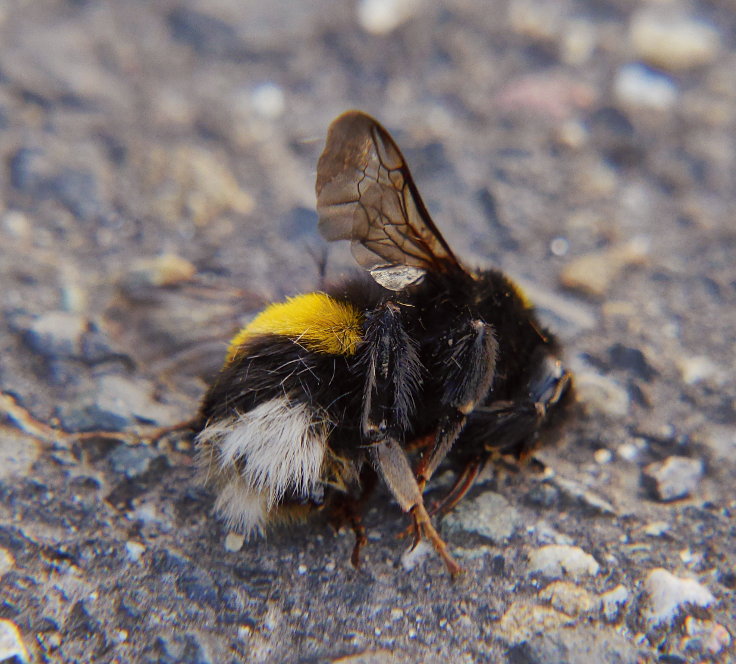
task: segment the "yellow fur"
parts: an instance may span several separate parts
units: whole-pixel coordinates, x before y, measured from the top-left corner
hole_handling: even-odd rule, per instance
[[[310,350],[321,353],[339,355],[350,355],[354,354],[361,339],[363,318],[361,312],[350,304],[338,301],[323,293],[317,292],[288,298],[286,302],[269,305],[232,339],[228,351],[226,363],[231,362],[245,345],[250,337],[263,334],[271,334],[288,337]]]

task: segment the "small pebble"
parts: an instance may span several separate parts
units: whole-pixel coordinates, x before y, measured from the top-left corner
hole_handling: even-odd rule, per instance
[[[245,540],[244,535],[237,533],[233,532],[229,532],[226,537],[224,544],[226,551],[231,552],[239,552],[243,545]]]
[[[405,571],[410,571],[425,561],[432,554],[433,549],[430,543],[424,539],[418,543],[416,547],[406,550],[401,557],[401,564]]]
[[[604,465],[610,463],[613,457],[612,451],[604,448],[597,449],[594,454],[594,460],[599,464]]]
[[[128,271],[122,280],[122,286],[131,289],[146,286],[160,287],[173,285],[190,280],[196,274],[196,266],[186,259],[175,254],[164,254],[151,258],[140,258],[133,262]]]
[[[127,557],[133,562],[138,562],[145,551],[146,547],[141,543],[134,541],[127,541],[125,545]]]
[[[367,32],[376,35],[384,35],[390,33],[414,15],[421,8],[422,0],[360,0],[357,8],[359,25]]]
[[[128,638],[129,634],[127,630],[121,629],[117,629],[112,631],[112,640],[116,643],[124,643]]]
[[[676,104],[678,92],[675,82],[667,76],[639,64],[632,64],[624,67],[618,71],[614,80],[614,93],[619,103],[625,106],[639,107],[662,111],[670,110]]]
[[[569,242],[566,238],[560,237],[555,237],[550,243],[550,250],[553,255],[558,256],[562,256],[566,255],[569,249]]]
[[[259,116],[269,119],[277,119],[283,114],[286,106],[284,92],[280,86],[272,82],[266,82],[256,86],[252,91],[251,100],[253,108]]]
[[[171,423],[182,420],[181,412],[175,407],[159,402],[154,398],[155,388],[151,382],[140,378],[136,379],[119,374],[109,374],[98,377],[95,398],[95,406],[105,412],[128,420],[135,419],[150,423]]]
[[[548,603],[554,608],[570,616],[577,616],[592,611],[597,605],[597,601],[587,590],[573,583],[566,581],[554,581],[547,586],[538,593],[538,598]]]
[[[707,357],[696,355],[684,355],[676,357],[676,363],[684,382],[691,385],[716,377],[720,374],[720,370],[714,361]]]
[[[635,53],[640,58],[650,64],[671,71],[680,71],[704,65],[714,61],[718,56],[720,48],[720,36],[716,26],[680,12],[669,10],[663,3],[662,7],[644,7],[633,14],[629,29],[629,39]]]
[[[636,238],[623,244],[615,245],[607,249],[582,255],[569,261],[560,274],[560,282],[566,288],[597,298],[603,298],[610,287],[627,267],[642,263],[648,254],[649,242],[642,238]]]
[[[505,543],[521,525],[521,518],[517,510],[501,495],[493,492],[485,492],[470,500],[463,501],[444,519],[443,524],[449,534],[462,537],[464,533],[472,533],[495,544]]]
[[[509,649],[503,661],[516,664],[641,664],[644,660],[639,656],[638,648],[615,628],[581,622],[576,625],[546,629]],[[659,664],[665,664],[660,659]]]
[[[689,616],[684,620],[684,625],[686,636],[681,644],[682,650],[693,650],[706,651],[714,655],[729,647],[732,640],[730,633],[723,625],[710,620],[703,620]]]
[[[533,573],[540,573],[546,576],[556,578],[564,577],[579,578],[587,575],[594,576],[598,574],[600,567],[595,558],[577,546],[561,545],[547,545],[531,552],[529,556],[529,563],[528,572]]]
[[[615,620],[618,616],[622,608],[628,600],[629,596],[629,590],[624,586],[620,584],[614,588],[600,595],[601,609],[603,616],[609,621]]]
[[[25,341],[30,348],[40,355],[50,358],[64,358],[80,356],[82,351],[82,338],[89,328],[89,323],[86,318],[77,314],[61,311],[51,311],[40,316],[32,322],[25,336]]]
[[[715,602],[715,598],[708,589],[693,579],[680,578],[661,568],[656,568],[649,573],[644,581],[644,588],[647,599],[647,606],[645,610],[645,616],[651,626],[655,626],[664,622],[671,622],[685,605],[690,604],[705,607]]]
[[[15,564],[15,559],[11,552],[4,548],[0,548],[0,577],[14,568]]]
[[[511,604],[502,617],[494,631],[494,635],[511,644],[524,642],[536,634],[550,631],[557,628],[574,623],[575,619],[567,614],[548,606],[540,606],[528,603],[528,600],[520,600]]]
[[[30,664],[30,659],[22,639],[19,629],[12,621],[4,619],[0,619],[0,662],[12,664]]]
[[[597,27],[594,22],[583,18],[568,21],[562,35],[561,52],[561,58],[566,64],[573,65],[583,65],[589,61],[595,50],[598,42]]]
[[[633,463],[638,460],[642,452],[646,447],[646,442],[643,438],[638,438],[633,441],[621,444],[616,450],[618,456],[625,460]]]
[[[1,222],[3,230],[7,232],[12,236],[21,240],[28,240],[32,238],[33,227],[31,221],[25,213],[17,210],[9,210],[2,215]]]
[[[576,481],[565,478],[558,475],[548,480],[557,487],[567,500],[575,503],[595,513],[605,515],[612,515],[616,513],[614,506],[608,501],[596,493],[588,489],[582,484]]]
[[[642,527],[641,531],[646,535],[652,537],[660,537],[665,534],[671,529],[671,525],[664,521],[658,521],[649,523]]]
[[[580,370],[575,370],[575,389],[578,400],[586,408],[615,418],[622,417],[628,414],[630,405],[630,399],[628,391],[611,377],[602,375],[587,366],[581,366]]]
[[[118,445],[108,457],[112,470],[116,473],[123,474],[130,479],[144,474],[150,469],[152,461],[160,455],[155,449],[144,445],[131,446],[127,445]]]
[[[695,492],[703,475],[703,464],[701,460],[678,456],[671,456],[663,461],[650,464],[643,469],[643,482],[652,495],[658,499],[666,502],[686,497]]]
[[[15,431],[11,433],[3,433],[3,438],[0,444],[0,480],[11,480],[28,475],[33,465],[41,455],[41,446],[38,440],[34,438]]]

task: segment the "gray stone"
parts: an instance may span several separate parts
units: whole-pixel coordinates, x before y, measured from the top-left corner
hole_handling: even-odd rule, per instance
[[[570,501],[581,506],[591,513],[603,515],[613,515],[617,512],[612,504],[604,498],[580,483],[560,476],[553,476],[549,481],[554,485],[559,488],[562,494]]]
[[[145,445],[132,446],[126,445],[118,445],[108,457],[112,469],[117,473],[123,474],[129,478],[133,478],[143,474],[148,471],[151,466],[152,461],[160,455],[156,450]]]
[[[653,496],[662,501],[670,501],[686,497],[696,491],[703,474],[703,464],[701,460],[678,456],[671,456],[663,461],[650,464],[644,468],[642,477],[644,484]]]
[[[88,320],[83,316],[73,313],[61,311],[51,311],[40,316],[32,322],[25,336],[26,342],[31,349],[42,356],[52,358],[77,357],[81,355],[82,347],[82,337],[89,328]]]
[[[492,492],[485,492],[471,500],[466,500],[462,502],[443,519],[443,526],[451,537],[458,538],[464,534],[471,533],[495,544],[502,544],[508,541],[522,522],[518,512],[502,495]]]
[[[112,431],[121,431],[131,423],[130,418],[104,409],[95,404],[90,404],[81,406],[64,406],[59,413],[59,418],[65,431],[72,432]]]
[[[597,629],[591,626],[581,625],[573,628],[558,629],[545,632],[511,648],[507,655],[507,663],[512,664],[590,664],[635,664],[640,661],[637,649],[624,637],[612,629]]]
[[[101,410],[129,420],[135,419],[149,423],[172,423],[182,419],[178,409],[158,401],[153,397],[154,387],[150,382],[139,378],[133,378],[119,374],[109,374],[98,379],[98,389],[95,399],[96,406]]]

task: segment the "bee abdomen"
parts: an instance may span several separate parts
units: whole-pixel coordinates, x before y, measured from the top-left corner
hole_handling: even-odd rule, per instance
[[[200,452],[200,466],[206,481],[216,487],[218,496],[215,508],[227,519],[231,526],[249,535],[253,530],[261,530],[271,511],[278,506],[285,496],[302,498],[306,501],[318,492],[331,424],[324,414],[306,404],[290,400],[287,395],[267,400],[246,413],[235,413],[229,417],[209,422],[196,437]]]

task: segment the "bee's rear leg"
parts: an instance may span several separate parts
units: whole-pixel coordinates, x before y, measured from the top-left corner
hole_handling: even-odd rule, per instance
[[[348,496],[340,496],[339,500],[335,501],[331,506],[328,521],[335,531],[338,533],[347,522],[355,535],[355,543],[350,557],[351,563],[356,569],[360,569],[360,553],[362,549],[367,543],[367,537],[365,528],[362,522],[362,515],[360,509],[360,501]]]
[[[376,484],[377,476],[367,465],[364,470],[370,470],[369,474],[364,471],[361,475],[361,482],[362,490],[357,498],[348,494],[338,494],[332,501],[329,508],[330,512],[328,518],[330,525],[338,532],[347,522],[355,535],[355,542],[351,557],[351,563],[356,569],[360,569],[360,554],[362,549],[367,543],[366,529],[363,524],[362,517],[365,505]]]
[[[487,458],[475,458],[466,465],[456,479],[453,485],[446,495],[433,505],[430,511],[431,516],[439,515],[440,518],[453,509],[464,497],[473,486],[478,476],[485,466]]]
[[[388,439],[380,443],[374,445],[370,448],[374,463],[380,472],[391,492],[403,510],[411,515],[413,521],[415,537],[414,546],[423,538],[428,539],[443,560],[450,574],[454,577],[463,571],[451,556],[446,545],[432,524],[424,503],[421,491],[417,483],[405,452],[397,441]]]

